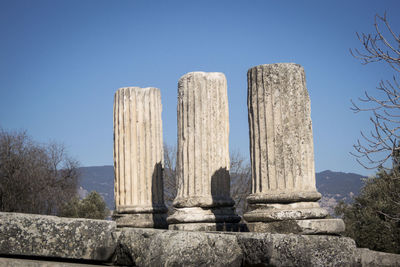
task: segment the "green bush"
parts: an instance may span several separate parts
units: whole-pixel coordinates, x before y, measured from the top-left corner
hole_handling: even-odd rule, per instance
[[[101,219],[105,219],[109,215],[109,211],[102,197],[95,191],[91,191],[84,199],[80,200],[76,197],[66,204],[62,206],[59,212],[59,216],[63,217],[80,218]]]
[[[397,168],[389,172],[381,170],[374,177],[367,179],[363,188],[359,196],[355,198],[353,203],[349,205],[342,202],[336,207],[335,212],[342,217],[346,225],[346,235],[354,239],[359,247],[366,247],[373,250],[394,253],[400,253],[400,173]]]

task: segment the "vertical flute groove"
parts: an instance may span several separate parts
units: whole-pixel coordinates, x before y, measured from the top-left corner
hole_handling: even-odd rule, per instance
[[[264,88],[264,77],[263,72],[264,72],[262,68],[260,68],[257,72],[258,77],[259,75],[259,82],[258,80],[260,94],[259,101],[261,100],[262,106],[261,104],[260,111],[260,120],[259,118],[260,126],[260,152],[263,151],[267,151],[267,147],[266,136],[267,133],[266,128],[266,108]],[[260,173],[268,173],[268,169],[266,168],[268,164],[267,157],[267,153],[260,153],[260,162],[261,160],[260,169]],[[265,191],[267,187],[268,179],[261,179],[260,182],[260,192],[264,192]]]
[[[211,86],[211,84],[207,83],[206,82],[207,103],[207,119],[206,128],[207,134],[204,135],[206,135],[209,133],[211,136],[211,125],[210,125],[212,109],[211,99],[213,99],[213,92]],[[212,170],[212,143],[211,145],[208,135],[207,138],[207,142],[206,140],[207,146],[206,145],[207,151],[206,150],[207,155],[207,160],[206,164],[207,166],[205,174],[204,172],[204,177],[206,177]],[[211,193],[211,185],[212,184],[208,183],[205,186],[206,190],[205,195],[210,195]]]
[[[186,129],[185,151],[186,157],[186,162],[185,162],[189,168],[187,168],[186,175],[187,179],[185,179],[186,184],[185,189],[186,187],[186,195],[190,195],[190,185],[191,173],[190,166],[191,162],[190,157],[190,151],[188,147],[190,143],[190,126],[191,128],[190,121],[190,100],[191,94],[187,90],[187,97],[186,106],[184,112],[186,111],[187,116],[186,125],[185,129]],[[189,79],[185,82],[189,83]]]
[[[131,149],[130,151],[131,145],[131,141],[130,120],[131,119],[130,112],[130,90],[126,88],[125,92],[124,111],[124,131],[126,136],[125,143],[124,147],[126,151],[125,154],[125,167],[126,171],[125,188],[125,203],[126,205],[130,205],[132,204],[130,196],[131,196],[131,162]]]
[[[120,148],[122,152],[120,159],[120,164],[122,176],[120,177],[121,181],[120,192],[120,199],[123,205],[126,205],[125,198],[125,167],[125,140],[125,136],[126,135],[122,134],[122,139],[120,143]],[[123,133],[124,126],[124,120],[123,115],[125,106],[124,105],[124,89],[120,98],[122,110],[119,115],[121,119],[122,125],[122,127],[120,123],[119,132]]]
[[[251,79],[250,74],[251,76],[251,70],[249,70],[247,74],[247,82],[248,92],[247,99],[248,111],[248,115],[250,142],[250,151],[249,151],[251,158],[254,158],[254,154],[253,154],[255,150],[254,145],[254,137],[253,139],[254,133],[254,125],[253,121],[254,117],[254,112],[252,104],[252,92],[250,82],[251,84]],[[254,167],[255,161],[251,160],[251,171],[252,175],[251,182],[251,192],[255,192],[254,187],[255,182],[253,180],[256,175],[255,172]]]
[[[144,152],[144,146],[143,141],[144,137],[143,134],[143,127],[139,126],[143,124],[142,117],[143,112],[144,108],[143,106],[144,100],[144,94],[138,94],[139,100],[137,104],[138,104],[138,125],[139,131],[138,142],[138,151],[139,159],[138,157],[139,165],[139,185],[141,189],[139,192],[140,193],[139,204],[142,205],[144,204],[145,192],[143,187],[144,187],[145,180],[144,161],[145,157]]]
[[[162,163],[158,165],[157,174],[157,178],[159,179],[158,184],[158,194],[160,197],[158,201],[159,206],[160,205],[164,202],[163,182],[163,178],[164,158],[163,154],[164,152],[163,141],[163,137],[162,133],[163,133],[162,123],[157,123],[162,121],[162,110],[161,95],[159,91],[156,91],[156,98],[157,114],[157,118],[156,123],[157,129],[156,133],[158,146],[157,150],[156,150],[158,154],[157,158],[157,162],[161,162]]]
[[[225,154],[226,164],[228,172],[225,173],[226,177],[224,180],[225,180],[225,191],[222,195],[230,195],[230,175],[229,177],[230,163],[229,144],[229,138],[230,130],[229,126],[225,125]],[[226,98],[222,98],[224,99],[225,107],[225,122],[226,120],[229,124],[229,106],[228,95]],[[223,87],[226,89],[228,85],[226,80],[224,80],[223,83]]]
[[[118,103],[119,99],[119,95],[115,95],[114,98],[114,137],[113,135],[114,141],[114,166],[116,166],[116,167],[114,171],[115,176],[114,181],[115,186],[114,190],[115,196],[115,205],[118,206],[120,205],[119,190],[119,167],[117,167],[118,161],[119,163],[119,138],[118,140],[119,134],[119,128],[118,130],[119,124],[118,116],[119,114],[119,107]]]
[[[137,118],[137,109],[135,104],[137,100],[137,96],[135,91],[131,89],[131,95],[132,99],[130,105],[131,103],[131,113],[132,111],[131,118],[132,138],[134,138],[137,140],[138,137],[137,132],[137,128],[136,124]],[[132,188],[133,186],[132,195],[133,203],[138,203],[138,182],[137,165],[137,161],[135,157],[132,157],[132,162],[131,160],[132,168]],[[136,156],[137,152],[137,142],[133,141],[132,143],[131,141],[132,146],[131,153],[135,154]]]

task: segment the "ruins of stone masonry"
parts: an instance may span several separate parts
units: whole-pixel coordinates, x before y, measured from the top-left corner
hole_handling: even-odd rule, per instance
[[[273,64],[253,67],[248,71],[248,101],[252,174],[252,192],[247,199],[251,209],[244,215],[247,228],[238,224],[239,218],[234,212],[233,201],[229,193],[229,154],[228,141],[229,131],[227,85],[225,77],[222,73],[191,72],[185,75],[178,82],[178,145],[177,166],[178,194],[173,204],[176,211],[166,219],[166,208],[163,201],[163,152],[160,91],[155,88],[128,87],[119,89],[115,94],[114,105],[114,153],[116,210],[113,221],[0,212],[0,266],[87,266],[103,265],[122,266],[229,266],[235,267],[250,266],[400,266],[400,255],[374,251],[356,247],[355,241],[350,238],[336,235],[345,229],[341,219],[325,219],[328,213],[315,202],[322,196],[316,191],[310,102],[305,84],[304,69],[297,64]],[[213,232],[217,230],[228,231],[251,230],[246,233]],[[170,230],[148,228],[166,228],[168,220]]]
[[[234,202],[230,196],[229,153],[229,116],[226,77],[221,73],[191,72],[181,77],[178,83],[178,149],[176,166],[177,180],[177,195],[173,203],[174,213],[167,218],[163,197],[162,173],[163,169],[163,153],[161,111],[161,97],[158,89],[131,87],[119,89],[115,94],[114,113],[114,147],[116,211],[114,217],[119,227],[144,227],[167,228],[167,221],[171,230],[208,231],[238,231],[240,218],[234,211]],[[252,168],[251,193],[247,199],[250,208],[244,215],[247,230],[258,232],[298,233],[303,234],[337,234],[344,231],[344,222],[340,219],[327,219],[328,212],[319,206],[317,201],[322,196],[316,190],[310,101],[306,87],[304,70],[300,65],[288,63],[255,66],[248,71],[248,108],[251,164]]]
[[[321,199],[321,194],[317,192],[315,182],[314,154],[310,105],[310,100],[306,87],[304,70],[300,65],[291,63],[261,65],[250,68],[247,75],[248,83],[248,114],[250,141],[250,151],[252,174],[251,193],[247,199],[250,210],[243,215],[250,231],[310,234],[337,234],[344,231],[344,222],[340,219],[326,219],[328,212],[319,206],[317,200]]]
[[[160,92],[157,88],[126,87],[120,89],[115,93],[114,104],[114,159],[115,181],[114,185],[116,209],[113,216],[118,227],[167,228],[166,219],[167,208],[164,204],[163,193],[163,145],[161,112],[162,108]]]
[[[220,73],[190,72],[181,77],[178,84],[178,102],[177,106],[178,120],[178,149],[176,167],[178,190],[177,195],[173,203],[175,212],[167,218],[170,230],[189,230],[193,231],[212,230],[232,230],[236,227],[241,218],[234,213],[234,202],[230,195],[230,178],[229,169],[230,165],[229,152],[229,122],[227,88],[227,82],[224,74]]]

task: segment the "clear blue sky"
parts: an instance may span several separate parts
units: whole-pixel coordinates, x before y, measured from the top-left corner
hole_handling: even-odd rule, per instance
[[[395,31],[400,32],[399,1],[178,1],[26,0],[0,0],[0,127],[7,129],[26,129],[35,140],[42,142],[53,140],[63,143],[71,155],[77,158],[82,166],[113,165],[113,136],[112,117],[114,92],[122,86],[159,87],[162,95],[164,139],[167,144],[176,144],[176,116],[177,80],[186,73],[193,71],[216,71],[225,73],[228,81],[228,96],[230,104],[230,148],[241,152],[248,158],[247,86],[246,75],[248,69],[254,65],[285,62],[294,62],[302,65],[306,72],[307,86],[311,97],[315,152],[316,170],[322,171],[327,169],[368,174],[349,154],[361,130],[368,130],[370,126],[367,115],[355,115],[350,110],[350,100],[362,95],[364,90],[373,91],[380,79],[390,78],[392,73],[381,64],[363,66],[349,54],[349,48],[361,47],[354,33],[359,32],[373,33],[374,14],[386,12]]]

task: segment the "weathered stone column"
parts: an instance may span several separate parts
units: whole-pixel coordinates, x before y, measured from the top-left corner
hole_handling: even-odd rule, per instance
[[[248,113],[250,140],[250,149],[252,173],[252,193],[247,199],[251,211],[244,214],[250,230],[257,231],[287,232],[306,233],[336,233],[344,230],[343,220],[315,220],[327,217],[328,212],[320,207],[317,201],[321,198],[321,194],[317,192],[315,182],[315,175],[313,141],[310,104],[309,96],[306,87],[304,70],[300,65],[289,63],[261,65],[248,70]]]
[[[229,153],[229,122],[227,88],[227,83],[224,74],[220,73],[191,72],[180,78],[178,85],[178,134],[177,173],[178,189],[177,196],[173,204],[175,211],[173,215],[168,217],[169,229],[184,230],[228,230],[241,219],[234,213],[234,202],[230,196]]]
[[[162,122],[161,115],[162,109],[160,91],[156,88],[122,87],[115,93],[114,104],[114,146],[115,194],[116,211],[114,217],[118,227],[145,227],[166,228],[166,209],[163,198],[163,153]]]

